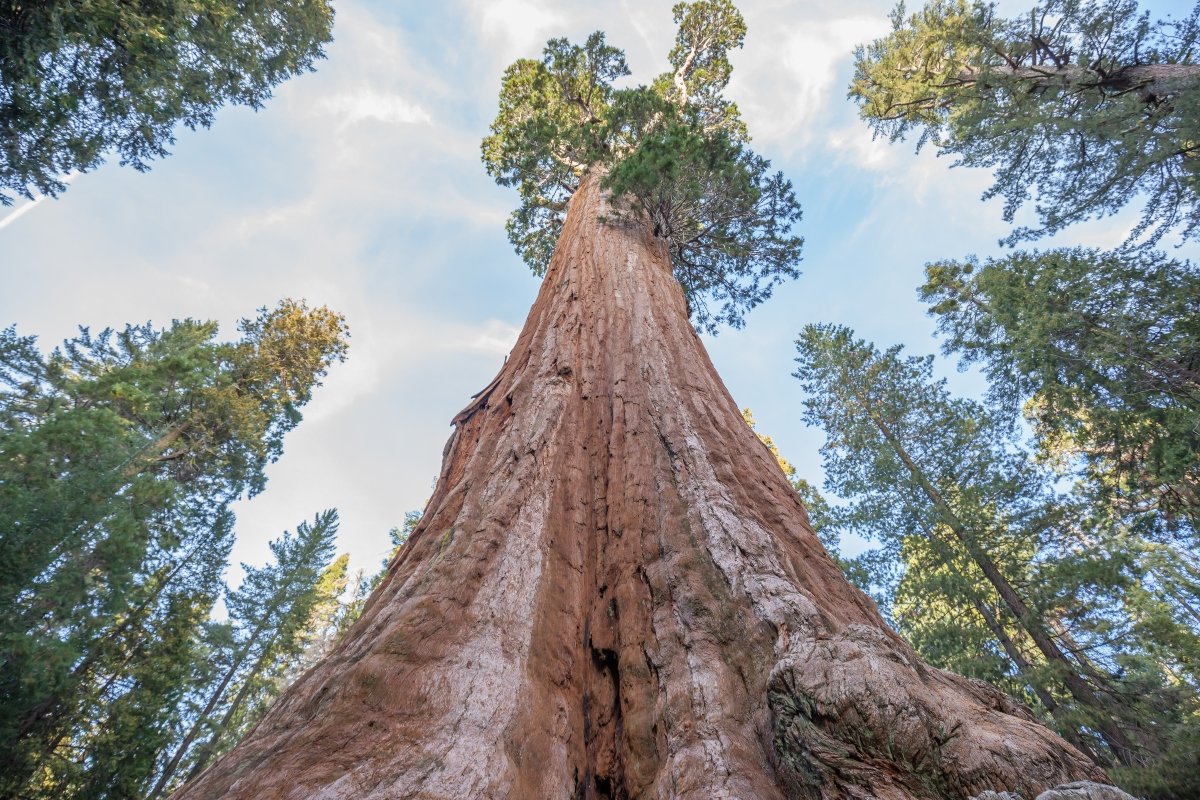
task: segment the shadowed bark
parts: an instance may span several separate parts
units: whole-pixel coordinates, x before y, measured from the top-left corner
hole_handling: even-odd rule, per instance
[[[436,490],[420,523],[354,627],[330,656],[294,684],[239,746],[175,796],[179,798],[498,798],[559,800],[605,798],[960,798],[986,789],[1019,791],[1027,797],[1067,780],[1104,776],[1090,761],[994,689],[927,666],[885,625],[871,601],[849,584],[812,532],[804,508],[765,447],[743,420],[692,328],[663,243],[636,226],[605,224],[606,204],[594,175],[576,192],[548,274],[513,352],[496,379],[456,418]]]

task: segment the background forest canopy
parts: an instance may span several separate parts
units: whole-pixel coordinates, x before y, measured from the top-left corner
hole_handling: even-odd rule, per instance
[[[1197,236],[1200,4],[1185,19],[1155,21],[1128,2],[1049,2],[1019,17],[1003,19],[992,6],[938,0],[910,15],[897,8],[891,34],[859,49],[850,94],[875,132],[894,141],[910,135],[967,165],[989,167],[995,180],[983,197],[1003,197],[1006,222],[1033,196],[1038,225],[1018,227],[1004,240],[1011,246],[1141,202],[1141,216],[1120,247],[1109,252],[1072,246],[928,263],[920,294],[936,321],[945,354],[981,368],[989,387],[983,402],[954,396],[933,374],[931,357],[905,357],[899,345],[882,351],[841,325],[807,325],[797,341],[797,373],[805,389],[805,420],[824,429],[825,487],[847,502],[813,507],[819,527],[862,532],[883,546],[851,561],[847,573],[874,594],[893,625],[933,663],[1004,686],[1047,718],[1064,736],[1109,767],[1120,784],[1146,796],[1187,797],[1198,792],[1198,540],[1200,469],[1200,277],[1194,264],[1153,250],[1166,237],[1186,243]]]
[[[869,538],[875,548],[839,559],[851,580],[874,596],[890,623],[931,663],[999,685],[1102,765],[1130,792],[1157,799],[1197,796],[1200,758],[1200,272],[1187,257],[1200,234],[1200,4],[1183,17],[1156,19],[1129,0],[1053,1],[1006,17],[991,5],[933,0],[915,11],[897,7],[888,33],[856,50],[850,98],[876,136],[934,149],[993,176],[983,199],[1000,198],[1009,249],[1058,233],[1052,247],[985,256],[933,253],[918,291],[937,327],[944,354],[981,375],[988,388],[979,398],[955,396],[929,356],[906,356],[901,346],[878,347],[838,323],[806,324],[795,342],[804,421],[823,432],[824,498],[763,435],[833,553],[845,533]],[[323,655],[354,620],[375,581],[335,554],[338,511],[296,508],[264,566],[249,566],[236,589],[223,581],[234,533],[233,502],[265,490],[266,472],[331,366],[347,358],[348,328],[340,313],[288,299],[239,324],[240,339],[221,341],[215,323],[187,319],[76,336],[49,354],[11,327],[0,338],[0,795],[26,797],[162,797],[237,742],[284,686]],[[598,31],[579,44],[551,38],[539,59],[520,58],[503,73],[498,111],[481,149],[487,173],[520,197],[506,229],[512,246],[537,276],[544,273],[571,194],[593,173],[617,199],[615,214],[646,225],[664,240],[697,328],[742,327],[745,315],[798,275],[800,209],[791,182],[752,149],[740,108],[725,96],[747,25],[729,0],[699,0],[672,8],[677,33],[666,71],[647,84],[619,89],[627,58]],[[178,123],[207,128],[224,102],[260,106],[280,81],[311,68],[332,36],[328,4],[277,0],[247,18],[232,4],[167,3],[158,19],[116,4],[97,26],[83,6],[63,1],[0,11],[1,190],[28,198],[64,191],[64,173],[91,170],[110,154],[142,171],[173,142]],[[1071,242],[1072,225],[1136,211],[1123,240],[1104,249]],[[391,531],[388,553],[402,547],[418,513]],[[793,331],[813,312],[792,310]]]

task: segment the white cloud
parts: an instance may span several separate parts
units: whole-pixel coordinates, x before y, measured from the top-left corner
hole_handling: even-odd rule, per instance
[[[819,21],[806,19],[755,30],[753,48],[748,41],[746,55],[738,54],[733,89],[735,96],[747,98],[742,104],[756,140],[784,143],[794,150],[810,144],[827,108],[842,93],[834,86],[840,68],[851,61],[854,47],[878,37],[890,29],[887,17],[871,15],[856,15]]]
[[[384,92],[365,86],[347,92],[324,97],[315,107],[315,113],[339,117],[338,126],[344,128],[369,119],[387,124],[429,124],[433,119],[427,111],[397,94]]]
[[[301,215],[308,214],[313,211],[313,202],[310,200],[300,204],[266,209],[260,212],[241,217],[232,228],[232,233],[242,237],[246,237],[257,234],[270,227],[285,226]]]
[[[826,147],[834,152],[839,162],[846,163],[865,169],[878,171],[894,167],[896,148],[885,138],[874,137],[864,124],[857,124],[828,131],[825,142]]]
[[[535,0],[474,0],[471,4],[486,38],[502,41],[506,54],[529,55],[539,50],[547,36],[564,25],[565,18],[558,10],[546,3]]]
[[[503,321],[493,319],[487,321],[479,332],[466,343],[466,349],[504,355],[510,352],[520,332],[520,328]]]

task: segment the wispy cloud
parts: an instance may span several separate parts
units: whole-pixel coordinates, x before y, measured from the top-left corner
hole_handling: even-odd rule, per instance
[[[757,30],[753,49],[748,48],[744,61],[740,59],[733,88],[738,96],[745,96],[744,107],[757,140],[781,143],[795,151],[811,142],[830,103],[842,93],[835,86],[839,71],[849,65],[854,47],[885,33],[889,26],[885,16],[856,15],[825,20],[804,19]]]
[[[564,15],[551,4],[537,0],[475,0],[469,4],[474,8],[485,38],[501,41],[507,58],[515,54],[529,55],[535,52],[544,41],[547,35],[562,27],[565,21]]]
[[[389,124],[430,124],[433,118],[426,110],[397,94],[379,91],[371,87],[359,87],[348,92],[324,97],[315,107],[316,113],[338,117],[338,125],[343,128],[368,120]]]
[[[492,319],[486,322],[481,330],[464,342],[464,349],[504,355],[508,354],[515,343],[520,331],[518,327],[504,321]]]
[[[865,124],[857,124],[829,131],[825,140],[826,147],[834,153],[839,162],[870,170],[883,170],[891,167],[895,162],[897,150],[886,138],[873,137],[870,131]],[[899,148],[907,154],[911,148]]]

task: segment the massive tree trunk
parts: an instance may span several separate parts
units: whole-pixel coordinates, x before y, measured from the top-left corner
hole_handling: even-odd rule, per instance
[[[547,276],[514,350],[498,376],[456,419],[438,483],[425,514],[356,624],[332,654],[293,685],[242,743],[181,792],[178,798],[562,798],[960,798],[988,789],[1017,791],[1028,797],[1067,780],[1104,777],[1089,760],[996,690],[925,665],[885,624],[870,600],[850,585],[814,536],[804,509],[769,452],[743,420],[692,328],[663,243],[637,227],[604,223],[605,202],[594,175],[577,191]]]

